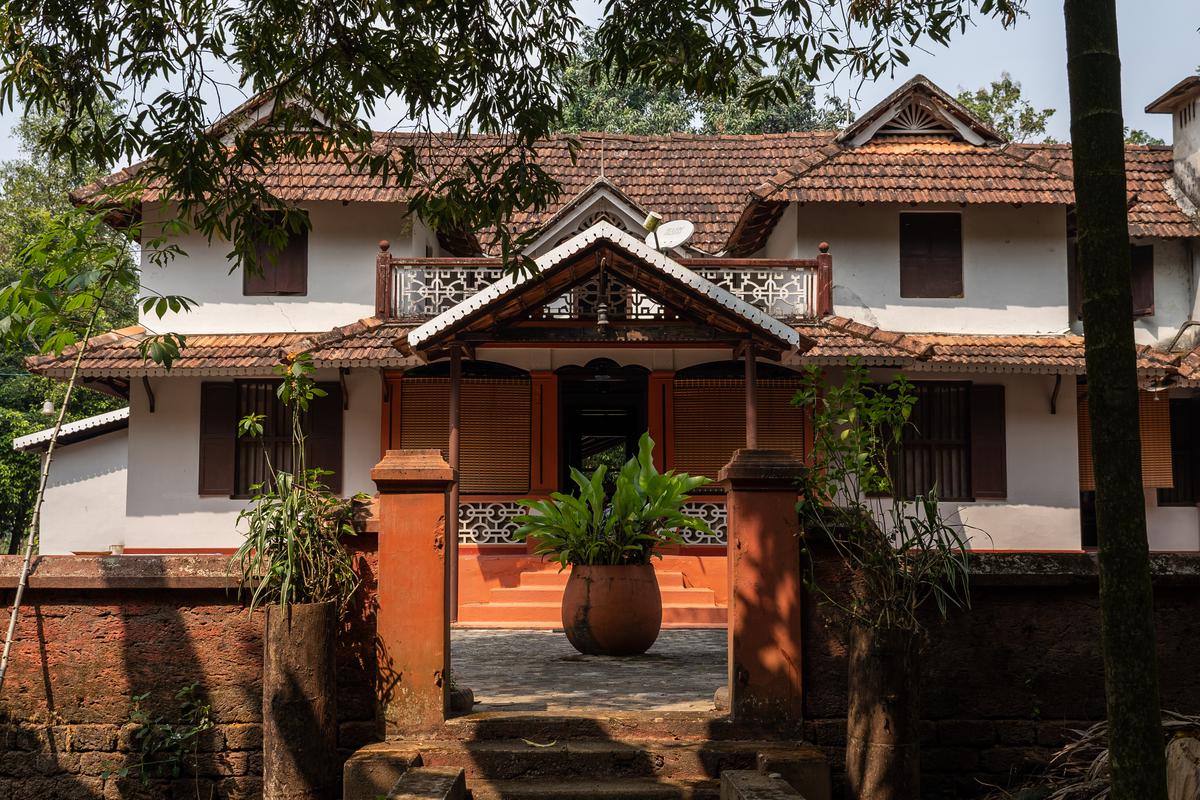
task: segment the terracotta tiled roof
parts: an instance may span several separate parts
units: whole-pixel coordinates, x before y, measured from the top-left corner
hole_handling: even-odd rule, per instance
[[[1044,203],[1067,204],[1073,202],[1069,145],[976,146],[945,136],[879,137],[855,149],[835,143],[837,132],[802,132],[785,134],[727,136],[671,135],[654,137],[588,133],[576,136],[581,148],[572,156],[565,137],[552,137],[539,145],[539,162],[563,187],[557,204],[541,212],[519,214],[513,221],[518,233],[541,225],[602,175],[641,207],[658,211],[670,218],[689,218],[697,227],[692,244],[704,252],[719,252],[729,245],[741,218],[760,204],[786,201],[873,202]],[[380,179],[350,167],[339,153],[331,152],[314,159],[276,164],[264,174],[264,184],[281,198],[292,201],[404,202],[414,190],[380,184]],[[1180,209],[1164,186],[1171,175],[1170,149],[1132,146],[1126,149],[1133,206],[1129,215],[1136,235],[1177,237],[1200,236],[1200,230]],[[383,152],[427,145],[425,161],[443,169],[468,152],[478,152],[494,145],[495,139],[480,135],[458,142],[448,135],[420,138],[404,133],[379,133],[375,145]],[[137,164],[76,192],[75,200],[101,199],[107,187],[137,176]],[[159,193],[151,186],[141,199],[156,200]]]
[[[1002,203],[1063,204],[1073,203],[1073,187],[1068,173],[1030,150],[1010,147],[976,146],[948,136],[880,137],[858,147],[825,147],[823,157],[799,168],[780,173],[755,191],[763,200],[811,202]]]
[[[830,317],[817,324],[803,327],[800,331],[817,342],[815,347],[799,356],[802,362],[831,364],[844,363],[853,357],[867,364],[895,364],[915,371],[935,371],[953,369],[1005,372],[1037,372],[1071,374],[1085,374],[1084,337],[1073,335],[965,335],[888,332],[841,317]],[[1162,375],[1176,372],[1179,359],[1144,345],[1138,347],[1138,370],[1145,375]],[[1200,378],[1200,355],[1196,361]]]
[[[1173,181],[1173,151],[1169,146],[1127,145],[1125,150],[1127,182],[1130,203],[1129,220],[1132,235],[1141,237],[1184,238],[1200,236],[1200,223],[1186,214],[1167,188]],[[1072,174],[1072,159],[1070,146],[1066,144],[1049,145],[1027,145],[1013,146],[1034,151],[1045,159],[1054,163],[1066,174]]]
[[[187,334],[180,356],[168,370],[142,357],[138,345],[150,335],[142,326],[131,326],[92,338],[81,364],[81,374],[85,377],[121,377],[178,374],[229,375],[266,375],[290,353],[311,352],[316,367],[404,365],[413,361],[396,351],[392,343],[410,328],[370,318],[323,333]],[[65,378],[70,374],[77,348],[71,347],[60,356],[44,355],[31,357],[25,362],[31,371],[58,378]]]

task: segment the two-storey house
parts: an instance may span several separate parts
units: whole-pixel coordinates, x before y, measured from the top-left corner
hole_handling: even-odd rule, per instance
[[[833,378],[854,358],[884,378],[903,371],[920,397],[897,474],[905,493],[937,488],[949,515],[965,525],[975,548],[1075,551],[1092,544],[1090,438],[1075,256],[1070,147],[1007,143],[940,89],[917,76],[843,131],[753,136],[630,136],[583,134],[574,160],[561,139],[543,142],[540,159],[565,188],[557,207],[516,220],[534,239],[535,274],[509,277],[478,231],[433,231],[407,211],[405,193],[328,161],[280,164],[263,176],[273,191],[307,211],[312,225],[258,276],[228,270],[227,247],[192,236],[177,240],[187,255],[164,269],[144,265],[144,285],[196,299],[197,308],[153,325],[187,334],[187,348],[170,373],[143,361],[136,347],[148,328],[119,330],[94,339],[82,364],[87,383],[129,398],[129,411],[71,425],[44,514],[42,553],[228,550],[237,546],[236,516],[264,469],[263,446],[283,459],[286,434],[270,371],[288,352],[310,352],[329,394],[310,413],[312,461],[333,470],[341,492],[374,491],[368,473],[386,448],[447,447],[452,426],[458,431],[457,572],[460,622],[554,624],[558,582],[512,538],[517,499],[569,488],[568,470],[624,458],[641,432],[650,431],[662,466],[711,476],[746,443],[807,453],[811,430],[789,401],[804,365],[820,365]],[[1174,147],[1127,147],[1134,309],[1142,399],[1143,469],[1151,546],[1158,550],[1200,550],[1199,352],[1192,353],[1200,262],[1196,216],[1200,80],[1190,78],[1149,107],[1175,116]],[[691,507],[711,521],[716,536],[695,537],[662,561],[667,624],[721,624],[726,596],[722,493],[697,494]],[[649,213],[691,222],[695,235],[661,242],[642,228]],[[169,201],[148,190],[137,209],[148,235],[174,213]],[[234,422],[251,411],[268,416],[263,442],[236,438]],[[32,360],[34,370],[58,378],[69,372],[69,354]],[[98,198],[121,173],[80,194]],[[16,446],[38,448],[48,437],[34,434]]]

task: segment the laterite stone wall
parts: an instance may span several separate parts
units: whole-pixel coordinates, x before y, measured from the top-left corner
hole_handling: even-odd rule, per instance
[[[261,796],[261,711],[262,612],[247,613],[226,576],[227,556],[124,557],[112,558],[40,558],[23,605],[18,638],[0,700],[0,798],[7,800],[89,800],[93,798],[252,798]],[[343,628],[339,643],[339,746],[345,756],[375,738],[373,618],[374,543],[368,536],[359,541],[358,563],[366,582],[361,601]],[[148,694],[142,707],[171,721],[179,713],[178,689],[197,682],[211,707],[216,727],[201,737],[195,762],[180,780],[157,780],[146,786],[135,776],[119,778],[116,771],[136,764],[140,757],[130,713],[134,695]],[[0,560],[0,586],[14,586],[19,564],[15,559]],[[12,590],[2,591],[5,604],[11,604]]]
[[[962,798],[985,794],[989,784],[1007,788],[1023,775],[1040,768],[1067,739],[1071,730],[1087,727],[1105,717],[1098,592],[1094,555],[986,553],[975,556],[971,609],[954,611],[947,623],[929,619],[930,634],[922,660],[923,760],[922,797]],[[1200,648],[1200,555],[1182,554],[1154,556],[1156,623],[1162,701],[1164,708],[1200,714],[1200,674],[1195,661]],[[843,621],[832,607],[810,594],[805,605],[805,699],[807,736],[829,753],[836,776],[843,772],[846,710],[846,664]],[[818,576],[828,586],[846,585],[844,579],[826,567]]]

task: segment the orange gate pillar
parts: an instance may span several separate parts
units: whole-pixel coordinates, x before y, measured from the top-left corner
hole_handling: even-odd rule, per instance
[[[456,477],[438,450],[388,450],[370,474],[379,491],[377,650],[379,676],[377,694],[380,720],[387,735],[429,731],[444,723],[448,706],[450,645],[449,630],[448,566],[445,539],[448,492]]]
[[[738,449],[719,475],[727,490],[729,600],[728,623],[728,677],[731,716],[737,721],[769,722],[774,724],[799,723],[802,717],[801,668],[801,545],[796,507],[797,483],[803,465],[791,454],[782,450]]]

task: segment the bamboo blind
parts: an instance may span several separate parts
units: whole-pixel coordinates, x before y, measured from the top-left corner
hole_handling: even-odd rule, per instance
[[[529,380],[513,378],[463,378],[461,384],[460,411],[460,491],[464,493],[523,493],[529,490],[531,428],[531,384]],[[401,382],[401,419],[400,448],[437,448],[445,454],[448,448],[449,414],[449,378],[404,378]]]
[[[1167,398],[1150,392],[1139,392],[1139,424],[1141,439],[1142,483],[1145,488],[1170,488],[1174,487],[1170,429],[1170,404]],[[1091,425],[1088,412],[1087,387],[1081,384],[1078,388],[1078,427],[1080,488],[1084,491],[1093,491],[1095,487],[1095,476],[1093,467]]]
[[[675,379],[673,387],[674,447],[674,469],[715,479],[720,469],[729,462],[735,450],[745,447],[745,380],[732,378],[699,378],[695,379]],[[760,448],[792,451],[798,459],[804,457],[803,410],[791,406],[790,401],[799,386],[799,381],[787,379],[758,380],[758,443]]]

